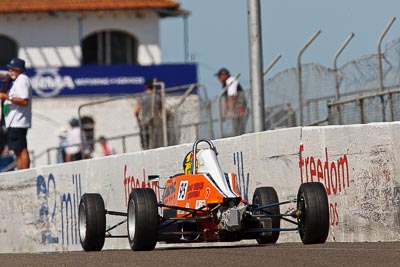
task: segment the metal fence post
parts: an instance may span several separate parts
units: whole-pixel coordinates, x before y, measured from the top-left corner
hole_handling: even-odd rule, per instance
[[[391,91],[388,95],[388,99],[390,111],[390,121],[394,121],[394,114],[393,103],[392,94]]]
[[[358,102],[359,110],[359,115],[360,123],[363,124],[365,123],[364,118],[364,114],[363,99],[358,99],[357,104]]]
[[[331,100],[329,100],[327,101],[328,113],[328,124],[331,125],[332,123],[332,105]]]
[[[166,103],[166,94],[165,83],[163,82],[157,81],[155,80],[153,84],[155,86],[159,85],[161,88],[160,87],[161,98],[162,108],[161,112],[162,120],[162,124],[163,142],[163,146],[168,146],[168,142],[167,125]],[[154,104],[153,107],[155,106]]]
[[[298,88],[299,106],[300,124],[302,127],[303,123],[303,111],[302,92],[302,74],[301,59],[302,55],[304,52],[308,47],[318,36],[321,32],[320,28],[319,30],[316,31],[306,43],[300,51],[299,51],[297,59],[297,68]]]
[[[214,139],[214,133],[213,129],[212,114],[211,105],[211,101],[207,99],[206,101],[207,117],[208,125],[209,135],[212,140]]]
[[[335,91],[335,95],[336,101],[340,100],[340,92],[338,75],[337,64],[337,60],[345,48],[354,36],[354,33],[351,33],[343,43],[339,49],[337,51],[334,57],[333,68],[334,77]],[[343,122],[340,105],[337,105],[336,107],[338,114],[339,125],[341,125],[344,123]]]
[[[382,56],[381,47],[383,39],[393,24],[396,19],[396,17],[392,17],[388,24],[384,30],[381,34],[378,40],[378,46],[377,44],[378,54],[378,59],[379,73],[380,91],[381,93],[384,89],[384,80],[383,73],[382,60]],[[385,96],[381,95],[382,109],[382,120],[385,121],[386,121],[385,109],[384,101],[384,97]]]

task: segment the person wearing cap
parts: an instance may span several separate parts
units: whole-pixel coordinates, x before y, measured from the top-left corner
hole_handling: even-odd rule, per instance
[[[226,90],[224,94],[225,99],[223,108],[222,113],[222,119],[230,118],[232,120],[233,132],[234,135],[240,135],[245,133],[245,128],[248,114],[246,100],[244,91],[238,80],[231,76],[229,70],[225,68],[222,68],[214,75],[217,76],[222,85],[222,88]]]
[[[4,109],[5,117],[5,122],[7,129],[7,142],[9,150],[13,150],[17,158],[17,170],[26,169],[30,167],[30,159],[27,147],[27,132],[30,127],[31,129],[32,89],[31,84],[28,76],[24,74],[25,70],[25,61],[19,58],[13,58],[7,66],[9,69],[9,76],[14,82],[9,92],[0,92],[0,99],[5,101]]]
[[[162,131],[160,130],[161,124],[161,99],[160,95],[155,92],[153,84],[153,80],[147,80],[144,86],[145,92],[138,101],[136,105],[134,110],[134,114],[137,119],[140,130],[141,143],[143,150],[150,149],[160,147],[162,143]]]
[[[70,128],[67,132],[66,136],[65,159],[66,162],[81,160],[82,158],[82,134],[80,126],[79,121],[77,118],[73,118],[69,120]]]

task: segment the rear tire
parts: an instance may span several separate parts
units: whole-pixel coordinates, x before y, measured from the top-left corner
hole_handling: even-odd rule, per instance
[[[297,208],[300,212],[300,216],[298,219],[299,233],[303,244],[310,244],[325,243],[329,233],[329,209],[328,200],[325,188],[322,183],[316,182],[302,183],[298,191],[297,202]]]
[[[81,198],[79,206],[78,223],[80,241],[82,248],[86,251],[99,251],[103,248],[105,240],[106,221],[106,217],[104,201],[100,194],[91,194],[85,193]]]
[[[128,216],[127,227],[129,244],[132,250],[137,251],[149,251],[154,249],[156,245],[158,236],[159,217],[158,216],[158,207],[156,195],[152,189],[146,188],[135,188],[130,194],[128,206]]]
[[[260,187],[255,190],[253,197],[253,204],[261,206],[279,202],[278,195],[273,187]],[[268,232],[260,233],[256,239],[258,244],[267,244],[276,243],[279,237],[280,233],[278,230],[273,232]],[[257,215],[263,214],[272,215],[276,215],[280,214],[280,210],[279,206],[274,206],[272,207],[266,208],[262,210],[254,212]],[[271,228],[280,228],[280,217],[276,216],[271,217]]]

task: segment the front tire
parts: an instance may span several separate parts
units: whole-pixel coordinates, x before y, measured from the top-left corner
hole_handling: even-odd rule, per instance
[[[270,204],[275,203],[279,203],[279,201],[277,193],[273,187],[260,187],[255,190],[253,197],[253,204],[261,206]],[[269,232],[260,233],[256,240],[258,244],[267,244],[276,243],[279,237],[280,233],[279,231],[275,231]],[[266,208],[262,210],[254,212],[257,215],[280,215],[280,210],[279,206],[271,206],[273,207]],[[280,228],[280,217],[276,216],[271,216],[271,228]]]
[[[152,189],[146,188],[135,188],[130,194],[128,206],[128,216],[127,227],[129,244],[132,250],[137,251],[149,251],[155,248],[157,241],[159,220],[158,217],[158,207],[156,195]]]
[[[326,191],[322,183],[316,182],[302,183],[298,191],[297,202],[297,208],[300,213],[300,217],[298,219],[299,233],[303,244],[312,244],[325,243],[329,233],[329,206]]]
[[[106,221],[106,217],[104,201],[100,194],[93,194],[85,193],[81,198],[79,206],[78,223],[80,241],[82,248],[86,251],[99,251],[103,248],[105,240]]]

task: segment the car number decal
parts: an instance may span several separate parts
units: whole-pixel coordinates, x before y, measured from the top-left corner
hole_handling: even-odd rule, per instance
[[[186,198],[186,194],[188,185],[188,181],[186,179],[185,181],[181,181],[180,184],[179,189],[178,196],[177,200],[184,200]]]

